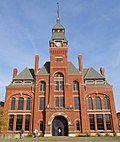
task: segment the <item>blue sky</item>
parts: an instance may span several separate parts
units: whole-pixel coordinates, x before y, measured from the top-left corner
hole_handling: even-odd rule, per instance
[[[56,21],[56,15],[57,8],[56,3],[59,2],[60,4],[60,19],[62,24],[66,30],[66,37],[68,41],[68,46],[69,50],[68,55],[68,59],[74,63],[77,68],[78,66],[78,62],[77,60],[78,54],[82,53],[83,57],[83,61],[84,67],[94,67],[98,72],[101,66],[105,66],[105,71],[106,77],[109,83],[113,85],[113,89],[114,93],[115,101],[117,111],[120,110],[120,71],[120,0],[57,0],[0,0],[0,96],[1,94],[0,100],[4,101],[5,93],[5,86],[9,84],[12,80],[12,76],[13,68],[17,67],[20,73],[25,67],[34,68],[34,58],[35,54],[39,54],[40,58],[40,68],[44,63],[45,61],[49,61],[49,41],[51,37],[51,28],[55,25]]]

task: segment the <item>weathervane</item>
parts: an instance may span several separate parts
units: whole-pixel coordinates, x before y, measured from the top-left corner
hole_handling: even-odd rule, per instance
[[[57,2],[57,19],[59,19],[59,2]]]

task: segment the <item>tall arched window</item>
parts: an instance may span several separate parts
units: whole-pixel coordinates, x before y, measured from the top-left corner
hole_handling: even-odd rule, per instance
[[[15,110],[15,99],[16,98],[12,97],[11,102],[11,110]]]
[[[31,105],[31,98],[29,98],[31,97],[27,98],[26,105],[26,110],[30,110],[31,108],[30,109]]]
[[[73,84],[73,91],[78,91],[79,89],[79,85],[77,81],[74,81]]]
[[[24,104],[24,98],[20,97],[18,101],[18,110],[23,110]]]
[[[92,110],[93,109],[92,98],[90,96],[88,99],[88,109]]]
[[[40,91],[45,91],[46,86],[44,81],[41,81],[40,84]]]
[[[54,77],[55,86],[55,90],[58,91],[63,91],[64,89],[64,78],[63,74],[59,73],[56,73]]]
[[[96,109],[102,109],[101,102],[101,101],[100,97],[96,97],[95,100],[96,105]]]
[[[108,97],[104,97],[104,109],[109,109],[109,101]]]

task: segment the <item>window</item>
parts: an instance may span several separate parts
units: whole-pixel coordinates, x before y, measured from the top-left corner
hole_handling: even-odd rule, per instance
[[[15,99],[16,98],[12,97],[11,102],[11,110],[15,110]]]
[[[106,126],[107,130],[111,130],[111,118],[110,114],[105,114],[106,124]]]
[[[58,91],[63,91],[64,89],[64,77],[61,73],[57,73],[57,75],[56,73],[54,78],[55,84],[55,90]]]
[[[45,91],[45,86],[46,86],[44,81],[41,81],[40,84],[40,91]]]
[[[73,89],[74,91],[78,91],[79,89],[79,85],[77,81],[74,81],[73,84]]]
[[[9,125],[8,130],[11,130],[12,132],[13,128],[14,119],[14,115],[10,115],[9,121]]]
[[[96,83],[93,81],[95,80],[86,80],[85,83],[89,85]]]
[[[23,110],[24,104],[24,98],[20,97],[18,101],[18,110]]]
[[[80,122],[78,121],[76,121],[76,130],[80,131]]]
[[[40,131],[43,131],[44,128],[43,121],[40,121]]]
[[[44,97],[40,97],[40,103],[39,110],[44,110],[44,105],[45,101],[44,103],[45,99]]]
[[[31,98],[27,98],[26,105],[26,110],[30,110],[31,109],[30,106],[31,102]]]
[[[90,126],[90,130],[95,130],[95,125],[94,118],[94,114],[89,114],[89,118]]]
[[[25,131],[29,131],[30,121],[30,115],[25,115]]]
[[[108,97],[104,97],[104,109],[109,109],[109,101]]]
[[[55,61],[58,62],[62,62],[63,60],[63,58],[61,57],[55,57]]]
[[[54,106],[59,107],[64,107],[64,97],[55,97],[55,98],[56,105]]]
[[[100,85],[105,83],[104,80],[96,80],[96,82],[95,83]]]
[[[80,108],[80,100],[79,102],[80,98],[78,97],[74,97],[74,108],[75,110],[79,110]]]
[[[103,115],[101,114],[96,114],[97,122],[97,124],[98,130],[104,130]]]
[[[22,129],[22,125],[23,115],[17,115],[16,128],[16,130],[21,130]]]
[[[96,105],[96,109],[102,109],[101,103],[101,99],[98,97],[96,97],[95,100]]]
[[[88,99],[88,109],[92,110],[93,109],[92,98],[90,96]]]

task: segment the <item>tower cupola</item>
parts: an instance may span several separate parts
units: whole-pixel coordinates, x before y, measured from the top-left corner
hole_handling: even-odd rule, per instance
[[[65,36],[65,28],[61,25],[59,15],[59,6],[58,4],[57,17],[55,26],[53,26],[52,31],[52,36],[50,41],[50,45],[53,44],[57,47],[62,47],[64,43],[67,44],[68,43]]]

